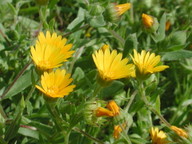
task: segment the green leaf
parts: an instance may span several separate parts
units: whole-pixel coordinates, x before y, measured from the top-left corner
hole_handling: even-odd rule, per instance
[[[75,70],[74,75],[73,73],[73,78],[77,81],[78,81],[83,78],[84,78],[85,75],[83,70],[79,67],[78,66]]]
[[[129,56],[128,53],[130,53],[131,50],[131,53],[133,49],[137,49],[138,42],[137,39],[136,33],[132,33],[134,34],[129,35],[126,40],[125,42],[123,54],[124,57]]]
[[[9,141],[17,135],[19,127],[20,127],[21,119],[24,108],[23,107],[24,99],[22,96],[22,98],[19,105],[17,105],[18,112],[17,113],[15,117],[8,128],[5,133],[5,140],[8,141]]]
[[[173,45],[184,45],[186,43],[187,35],[186,37],[186,32],[184,31],[177,31],[173,33],[170,35],[170,43]]]
[[[179,50],[177,51],[167,52],[163,54],[162,59],[164,61],[168,61],[179,60],[187,58],[191,58],[192,56],[192,51],[184,50]]]
[[[124,85],[125,84],[119,81],[114,81],[111,85],[102,90],[101,97],[106,97],[104,98],[111,97],[113,98],[117,92],[119,92],[122,88],[123,90]]]
[[[154,35],[156,36],[151,35],[153,39],[157,42],[162,41],[165,37],[165,30],[166,18],[166,14],[163,14],[163,16],[161,18],[159,27],[158,32]]]
[[[28,29],[34,30],[38,29],[40,24],[34,20],[21,16],[18,16],[19,23],[25,28]]]
[[[28,72],[24,74],[24,75],[20,77],[9,91],[4,97],[3,99],[12,97],[13,96],[21,92],[25,89],[31,85],[31,71],[28,71]]]
[[[93,27],[100,27],[105,26],[106,23],[102,14],[101,15],[95,16],[90,20],[90,25]]]
[[[67,30],[70,30],[68,31],[73,30],[79,28],[79,26],[83,23],[85,16],[85,10],[81,8],[80,8],[78,12],[77,18],[76,18],[68,25]]]
[[[33,137],[31,138],[39,139],[39,134],[37,130],[33,130],[29,128],[26,128],[20,127],[18,131],[18,133],[23,135],[24,136]]]
[[[160,108],[161,103],[160,98],[161,97],[157,96],[155,104],[155,110],[159,113],[161,113]]]

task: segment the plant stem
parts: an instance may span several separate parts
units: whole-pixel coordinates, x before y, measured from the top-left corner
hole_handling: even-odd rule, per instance
[[[138,90],[134,91],[130,98],[130,99],[126,107],[125,108],[125,109],[126,114],[128,112],[131,105],[133,101],[134,100],[137,93],[137,91]]]
[[[56,109],[55,110],[55,106],[50,104],[50,103],[47,102],[46,104],[47,108],[50,113],[55,124],[58,130],[59,129],[61,131],[63,131],[62,124],[62,120],[59,115]]]
[[[84,46],[82,47],[80,47],[75,54],[74,58],[71,63],[69,69],[69,71],[67,72],[72,73],[73,68],[76,61],[82,54],[83,52]]]
[[[64,133],[64,139],[65,137],[64,141],[64,144],[68,144],[69,142],[69,138],[71,131],[72,130],[68,131],[67,133]]]
[[[76,127],[74,127],[73,130],[82,134],[88,138],[95,141],[96,142],[100,144],[105,144],[103,142],[98,139],[93,137],[87,133],[80,129]]]
[[[154,114],[158,116],[161,121],[168,127],[172,126],[171,125],[157,110],[153,108],[153,107],[148,101],[145,94],[145,89],[143,85],[143,82],[139,82],[139,90],[141,97],[148,109],[154,113]]]
[[[95,98],[99,92],[100,92],[103,87],[101,85],[97,84],[94,90],[94,92],[92,96],[92,98]]]
[[[4,117],[2,118],[7,119],[7,116],[3,109],[2,105],[0,103],[0,114]]]
[[[90,26],[88,25],[90,24],[86,24],[77,29],[64,34],[63,37],[65,37],[79,30],[84,29]]]

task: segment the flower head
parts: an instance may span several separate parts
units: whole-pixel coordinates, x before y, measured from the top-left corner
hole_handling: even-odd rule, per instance
[[[188,135],[186,131],[182,129],[175,126],[171,126],[170,128],[176,133],[180,136],[183,137],[188,138]]]
[[[131,8],[131,4],[130,3],[127,3],[123,4],[115,5],[115,6],[118,16],[122,15],[124,13]]]
[[[45,36],[41,31],[38,37],[38,39],[35,46],[31,46],[31,56],[35,64],[40,70],[44,71],[48,70],[61,66],[63,62],[67,61],[67,58],[71,57],[71,55],[75,52],[73,51],[68,51],[71,49],[72,45],[73,44],[67,44],[66,46],[67,39],[60,37],[62,36],[57,36],[56,32],[51,35],[49,31],[47,31]]]
[[[149,76],[147,75],[154,73],[162,71],[166,69],[167,68],[169,68],[169,66],[165,65],[156,66],[160,63],[160,59],[161,57],[159,55],[155,56],[155,53],[145,52],[147,51],[143,50],[141,51],[143,52],[139,53],[135,50],[134,49],[134,53],[133,57],[131,54],[131,57],[136,67],[136,77],[139,78],[145,78]]]
[[[150,131],[151,138],[152,140],[152,144],[165,144],[169,143],[166,138],[167,138],[166,134],[162,131],[157,128],[158,127],[154,128],[152,127]]]
[[[142,21],[145,27],[148,28],[152,27],[154,23],[154,20],[152,16],[148,15],[143,13],[142,16]]]
[[[111,53],[109,49],[104,50],[104,51],[101,49],[92,54],[92,56],[99,73],[100,78],[104,81],[107,82],[111,82],[112,80],[129,77],[132,76],[132,75],[134,71],[134,65],[132,64],[126,64],[128,63],[128,59],[126,58],[122,59],[122,55],[120,52],[118,55],[116,50],[113,50]]]
[[[76,85],[69,85],[72,81],[73,79],[69,77],[71,76],[70,74],[66,74],[66,71],[64,70],[57,69],[55,72],[53,71],[49,73],[48,72],[44,72],[44,73],[41,77],[41,87],[37,85],[36,84],[36,88],[40,90],[42,92],[47,96],[52,98],[56,98],[63,97],[67,95],[71,92],[72,92],[75,86]]]

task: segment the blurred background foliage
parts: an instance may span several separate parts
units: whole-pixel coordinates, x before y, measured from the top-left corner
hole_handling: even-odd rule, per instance
[[[151,77],[146,82],[147,87],[146,93],[152,97],[151,101],[162,100],[159,104],[162,114],[172,125],[185,126],[192,121],[192,36],[192,0],[168,0],[164,1],[158,0],[118,0],[76,0],[26,0],[0,0],[0,95],[1,104],[0,109],[6,112],[0,114],[0,141],[5,144],[6,142],[22,144],[45,143],[62,143],[63,139],[61,132],[56,131],[44,104],[43,98],[39,92],[33,87],[38,78],[30,59],[30,46],[33,45],[39,32],[49,30],[68,38],[68,42],[73,44],[73,49],[76,51],[73,58],[64,65],[72,75],[77,86],[75,91],[69,96],[59,101],[58,108],[62,114],[62,118],[69,122],[72,129],[75,125],[89,134],[98,138],[107,143],[116,143],[112,137],[112,129],[109,125],[102,127],[91,127],[87,125],[82,116],[82,112],[88,98],[93,92],[96,81],[96,70],[91,56],[94,50],[98,49],[104,44],[110,44],[111,48],[123,53],[124,57],[130,57],[129,55],[134,49],[141,50],[149,50],[162,56],[162,61],[171,67],[160,74]],[[143,107],[143,103],[137,102],[130,107],[130,113],[133,119],[133,123],[129,132],[132,142],[140,144],[147,143],[149,134],[148,135],[149,122],[146,118],[147,112]],[[116,81],[110,86],[103,90],[100,95],[104,100],[108,100],[115,99],[119,105],[123,108],[136,86],[132,85],[132,81],[128,80]],[[132,4],[132,8],[115,21],[112,21],[108,12],[110,2],[119,4],[129,2]],[[145,30],[142,24],[141,18],[142,12],[156,17],[159,23],[159,27],[156,32],[151,33]],[[87,144],[92,142],[77,132],[73,132],[70,137],[70,143],[74,143]],[[165,24],[168,20],[171,23],[170,28],[165,32]],[[155,115],[152,120],[154,125],[160,123]],[[117,142],[119,142],[126,143],[122,139]]]

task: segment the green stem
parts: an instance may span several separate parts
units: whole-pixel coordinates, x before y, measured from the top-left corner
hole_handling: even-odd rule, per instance
[[[141,97],[148,109],[154,113],[154,114],[158,116],[161,121],[168,127],[172,126],[171,125],[157,110],[153,108],[152,104],[151,106],[147,99],[145,93],[145,89],[143,85],[143,82],[139,82],[139,90]]]
[[[103,87],[99,84],[97,84],[95,88],[94,92],[92,96],[92,98],[95,98],[101,90]]]
[[[137,91],[134,91],[130,98],[130,99],[126,107],[125,108],[125,112],[127,113],[128,112],[130,107],[133,102],[133,100],[134,100],[137,93]]]
[[[71,131],[72,130],[68,131],[67,133],[64,133],[64,139],[65,137],[64,141],[64,144],[68,144],[69,142],[69,138]]]
[[[84,46],[80,48],[79,48],[77,52],[76,52],[73,60],[70,65],[69,70],[69,71],[67,72],[72,73],[73,68],[76,61],[81,55],[83,52]]]
[[[130,14],[131,19],[131,23],[134,24],[134,15],[133,4],[133,0],[130,0],[131,5]]]
[[[86,24],[84,25],[79,28],[64,34],[63,37],[65,37],[79,30],[84,29],[90,26],[89,24]]]
[[[35,89],[35,85],[34,87],[33,85],[29,92],[25,100],[26,102],[29,101],[29,100],[31,97]]]
[[[2,118],[7,119],[7,116],[3,109],[2,105],[0,103],[0,114],[4,117]]]
[[[103,142],[98,139],[93,137],[87,133],[80,129],[76,127],[74,127],[73,130],[77,132],[82,134],[91,140],[92,140],[98,143],[99,144],[105,144]]]
[[[39,10],[39,14],[41,23],[42,23],[45,28],[49,28],[49,26],[46,19],[47,19],[46,10],[47,10],[47,6],[45,7],[41,7],[40,5]]]
[[[51,115],[54,122],[58,130],[63,131],[62,124],[62,120],[59,115],[56,109],[55,110],[55,106],[50,104],[48,101],[46,104],[48,110]]]

